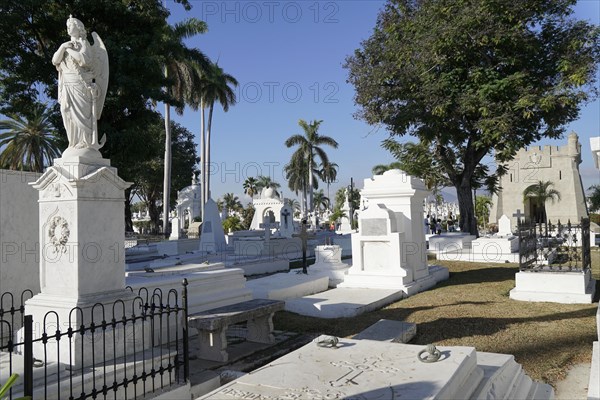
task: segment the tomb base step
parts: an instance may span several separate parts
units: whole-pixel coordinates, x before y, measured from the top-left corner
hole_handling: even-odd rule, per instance
[[[520,364],[517,363],[512,355],[482,352],[477,352],[478,366],[482,368],[485,375],[471,398],[481,400],[493,398],[498,399],[550,399],[554,398],[554,392],[551,386],[544,383],[535,382],[525,373]]]
[[[595,291],[595,280],[591,278],[591,270],[583,272],[542,272],[522,271],[517,273],[515,277],[515,287],[510,292],[510,298],[516,300],[536,302],[550,302],[566,304],[591,304]]]
[[[328,275],[312,273],[310,270],[307,275],[298,272],[300,271],[293,271],[288,273],[280,273],[266,277],[251,280],[246,283],[246,288],[251,290],[255,299],[287,300],[297,298],[322,292],[328,290],[329,279]]]
[[[300,298],[287,300],[285,306],[285,310],[302,315],[323,318],[329,318],[352,317],[377,309],[401,299],[406,296],[402,290],[390,289],[343,288],[338,287],[321,293]]]

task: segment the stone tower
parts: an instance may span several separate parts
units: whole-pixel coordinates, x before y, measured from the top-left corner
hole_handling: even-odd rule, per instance
[[[527,217],[531,217],[534,213],[532,204],[523,202],[523,191],[529,186],[541,181],[552,181],[554,187],[560,194],[562,200],[553,202],[549,201],[545,204],[547,219],[555,224],[559,219],[563,224],[569,220],[573,223],[578,223],[582,217],[588,217],[583,186],[579,172],[579,165],[581,161],[581,146],[576,133],[572,132],[569,136],[565,146],[537,146],[520,149],[513,160],[507,164],[508,171],[500,180],[501,189],[498,195],[493,195],[493,203],[490,215],[490,223],[496,223],[503,214],[511,218],[512,226],[516,226],[516,219],[513,215],[517,210],[521,210]]]

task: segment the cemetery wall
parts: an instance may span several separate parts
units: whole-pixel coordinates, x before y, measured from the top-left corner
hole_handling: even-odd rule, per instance
[[[24,289],[31,289],[34,294],[39,293],[40,289],[39,270],[39,221],[38,192],[30,186],[28,182],[35,182],[41,175],[40,173],[0,170],[0,293],[11,291],[15,296],[17,302],[21,293]]]

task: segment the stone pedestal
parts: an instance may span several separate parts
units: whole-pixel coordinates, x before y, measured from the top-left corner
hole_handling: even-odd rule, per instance
[[[92,160],[76,156],[66,159],[58,159],[32,186],[39,191],[39,205],[40,281],[41,293],[26,302],[25,313],[33,315],[36,338],[45,332],[52,336],[58,328],[64,333],[68,328],[78,329],[83,325],[87,326],[93,321],[97,324],[103,320],[110,321],[113,317],[113,302],[123,300],[114,316],[117,320],[125,314],[131,316],[133,295],[125,286],[124,235],[124,190],[131,185],[118,177],[116,169],[111,167],[109,160],[98,158]],[[49,358],[60,357],[61,361],[69,360],[70,351],[73,365],[80,365],[84,358],[81,345],[82,337],[76,334],[70,342],[66,337],[61,340],[59,351],[48,351]],[[33,352],[39,359],[43,356],[41,344]],[[117,332],[117,337],[126,338],[122,332]],[[91,357],[91,351],[86,351],[85,358]]]
[[[515,287],[510,292],[510,299],[535,302],[551,302],[567,304],[591,304],[595,293],[595,280],[591,278],[591,270],[583,272],[545,272],[523,271],[518,272],[515,276]]]
[[[172,240],[176,240],[180,239],[180,221],[178,217],[174,217],[171,221],[172,226],[171,227],[171,233],[169,239]]]
[[[350,267],[348,264],[344,264],[341,259],[342,255],[342,248],[338,245],[326,245],[322,246],[316,246],[315,251],[315,264],[310,266],[310,272],[318,274],[323,274],[329,276],[329,287],[334,287],[343,282],[346,274]]]
[[[205,205],[205,211],[204,220],[202,223],[200,239],[200,251],[204,251],[211,254],[224,252],[226,249],[226,245],[225,236],[220,215],[216,204],[213,200],[209,198]]]

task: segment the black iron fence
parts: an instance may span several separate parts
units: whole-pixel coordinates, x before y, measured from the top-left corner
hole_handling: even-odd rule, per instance
[[[58,310],[46,312],[41,321],[34,321],[32,315],[25,315],[24,301],[32,295],[31,291],[25,291],[20,297],[21,303],[15,306],[13,294],[3,294],[1,298],[6,299],[0,306],[0,328],[3,340],[0,344],[0,385],[16,372],[21,377],[9,393],[9,399],[25,396],[31,396],[36,399],[120,399],[137,398],[164,391],[187,382],[189,375],[189,350],[187,320],[187,281],[184,280],[181,296],[175,288],[164,294],[160,288],[153,291],[141,287],[136,294],[130,286],[131,295],[108,304],[97,303],[90,307],[75,307],[67,312]]]
[[[585,271],[591,268],[590,225],[590,219],[582,218],[579,224],[573,224],[569,221],[565,224],[548,222],[544,223],[533,223],[529,221],[520,221],[518,226],[519,248],[519,262],[521,271],[534,271],[563,272],[567,271],[580,272]]]

